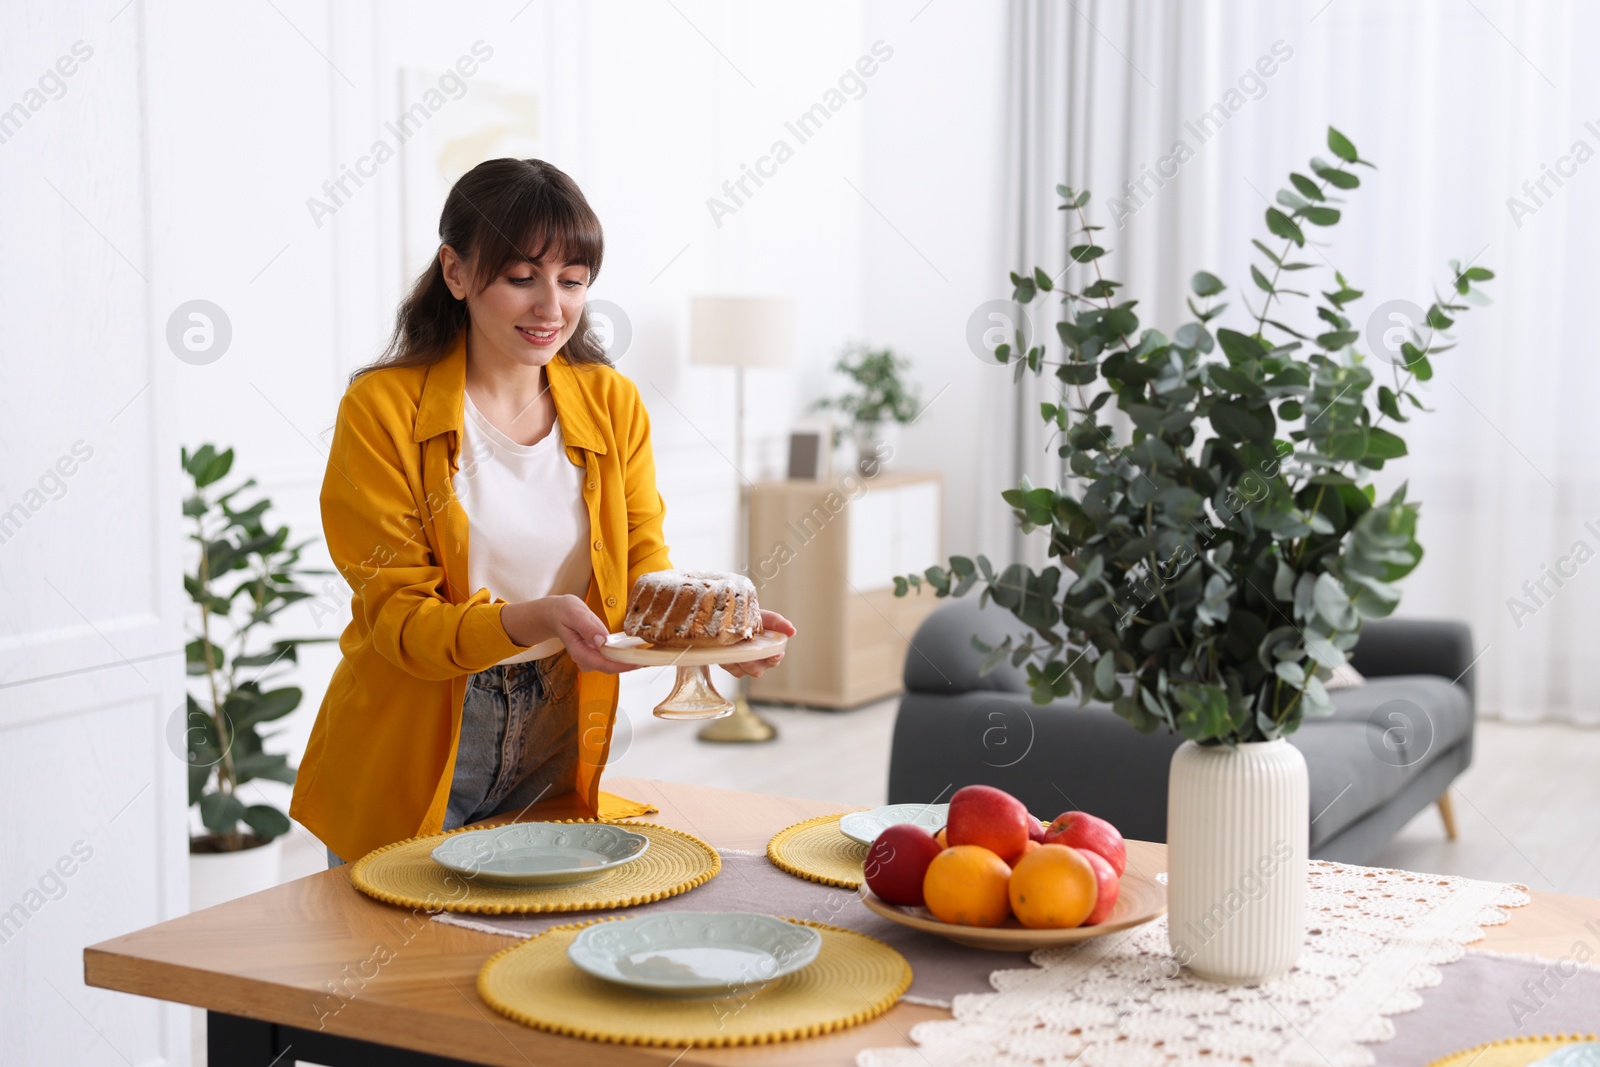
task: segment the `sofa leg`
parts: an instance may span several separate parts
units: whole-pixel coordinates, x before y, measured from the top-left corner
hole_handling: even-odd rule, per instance
[[[1444,827],[1447,839],[1454,842],[1457,838],[1457,832],[1451,799],[1448,790],[1439,796],[1436,802]]]

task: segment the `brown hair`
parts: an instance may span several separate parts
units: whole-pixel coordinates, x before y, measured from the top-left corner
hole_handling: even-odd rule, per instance
[[[539,262],[549,253],[588,268],[591,282],[598,275],[604,250],[601,224],[574,181],[562,171],[544,160],[502,158],[482,162],[457,180],[446,199],[439,223],[441,246],[450,245],[470,267],[474,292],[489,285],[513,262]],[[438,253],[399,306],[394,331],[381,357],[351,374],[352,382],[367,372],[388,367],[428,366],[444,358],[469,319],[466,301],[455,299],[446,283]],[[591,335],[586,309],[561,353],[572,363],[610,364],[605,351]]]

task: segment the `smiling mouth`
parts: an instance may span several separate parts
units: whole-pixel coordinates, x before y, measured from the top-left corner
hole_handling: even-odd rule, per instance
[[[550,329],[546,332],[535,332],[517,325],[516,330],[527,340],[536,346],[542,347],[553,344],[559,335],[559,327]]]

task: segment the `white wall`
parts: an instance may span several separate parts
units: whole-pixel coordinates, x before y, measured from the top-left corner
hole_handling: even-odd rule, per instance
[[[930,413],[901,439],[899,464],[947,472],[947,541],[953,552],[977,548],[983,521],[995,527],[993,491],[974,509],[986,455],[1005,435],[984,423],[972,390],[1008,388],[1001,373],[948,341],[979,301],[1000,292],[991,149],[999,130],[1000,14],[839,1],[800,8],[626,3],[454,9],[425,4],[285,4],[242,12],[198,3],[164,5],[152,16],[162,52],[194,58],[161,67],[151,99],[168,303],[203,295],[223,306],[235,325],[232,349],[210,366],[178,368],[179,438],[231,445],[296,534],[316,535],[324,450],[346,374],[381,349],[404,286],[433,254],[446,179],[433,169],[428,138],[417,138],[317,226],[305,202],[385,134],[384,125],[415,100],[402,78],[445,70],[481,39],[494,54],[432,121],[431,137],[489,94],[528,94],[538,106],[521,146],[568,170],[606,226],[607,258],[590,298],[620,305],[633,331],[618,366],[637,381],[649,409],[674,563],[727,569],[734,566],[733,371],[687,364],[688,298],[716,292],[792,295],[798,308],[795,367],[748,372],[747,475],[782,477],[788,431],[816,398],[838,388],[828,368],[847,340],[888,344],[912,359]],[[298,760],[338,653],[331,645],[302,650],[304,707],[283,722],[280,744]],[[785,126],[820,100],[880,39],[888,53],[821,130],[803,143]],[[325,598],[283,615],[282,634],[336,636],[348,619],[347,593],[335,580]],[[794,154],[730,214],[715,219],[707,206],[783,139]],[[621,706],[630,730],[672,728],[649,715],[666,682],[658,670],[626,675]],[[287,799],[288,787],[258,782],[259,797]],[[205,42],[243,39],[252,49],[218,49]],[[672,773],[628,764],[628,773]]]
[[[175,358],[157,341],[166,323],[149,134],[145,9],[75,3],[0,12],[0,297],[0,805],[6,819],[0,874],[0,1064],[187,1062],[187,1017],[181,1009],[83,986],[82,947],[187,911],[184,753],[168,744],[168,722],[181,707]]]

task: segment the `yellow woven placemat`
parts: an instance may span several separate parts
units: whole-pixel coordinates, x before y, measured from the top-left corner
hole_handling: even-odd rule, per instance
[[[650,845],[642,856],[589,883],[557,887],[503,887],[477,883],[436,863],[429,854],[443,839],[456,833],[469,832],[466,828],[402,841],[374,851],[353,864],[350,875],[356,888],[381,901],[415,909],[494,914],[579,911],[625,907],[671,897],[705,883],[721,870],[721,858],[713,847],[696,837],[668,827],[645,823],[627,823],[626,829],[648,836]],[[560,820],[575,823],[600,820]]]
[[[786,872],[808,880],[849,889],[859,888],[863,880],[863,864],[870,847],[845,836],[839,829],[840,813],[813,818],[790,826],[776,834],[768,843],[767,854],[771,862]]]
[[[1432,1062],[1428,1067],[1493,1067],[1524,1067],[1560,1048],[1579,1043],[1600,1041],[1595,1034],[1582,1035],[1574,1033],[1536,1036],[1530,1035],[1503,1039],[1458,1052]]]
[[[909,986],[913,975],[905,958],[884,943],[866,935],[821,923],[805,922],[823,932],[823,945],[814,963],[756,990],[735,989],[725,996],[681,998],[643,992],[588,975],[569,960],[566,949],[586,922],[555,927],[493,955],[479,972],[478,993],[495,1010],[525,1025],[568,1036],[627,1045],[712,1047],[751,1045],[806,1038],[851,1027],[886,1012]]]

